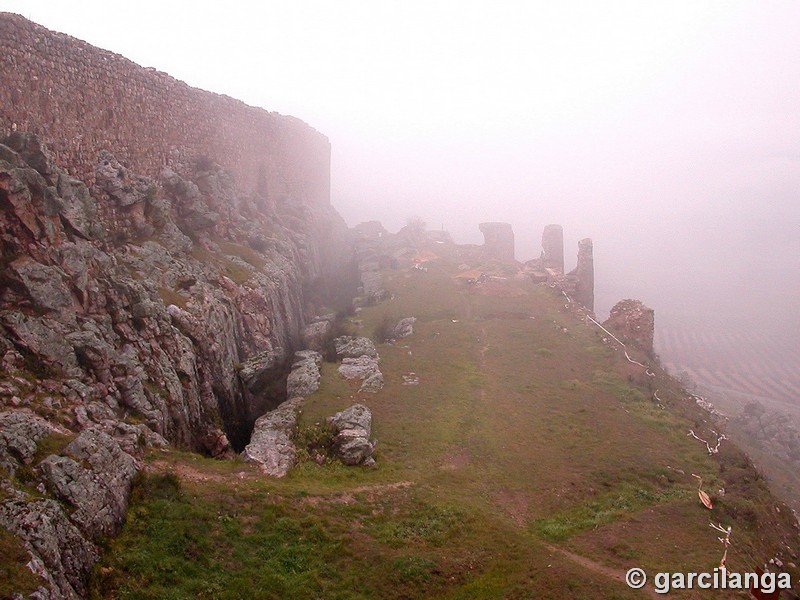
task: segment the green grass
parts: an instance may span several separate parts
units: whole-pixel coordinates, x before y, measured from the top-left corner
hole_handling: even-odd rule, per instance
[[[25,566],[31,559],[19,539],[4,529],[0,528],[0,570],[0,598],[11,598],[14,592],[26,595],[33,592],[40,586],[44,585],[44,581],[35,575]]]
[[[732,567],[744,570],[744,556],[771,557],[781,539],[797,539],[787,509],[782,513],[752,466],[727,442],[718,456],[709,456],[704,446],[686,435],[690,428],[703,433],[712,427],[679,385],[658,369],[652,380],[602,341],[602,336],[574,316],[548,288],[510,279],[503,294],[488,295],[453,278],[461,261],[452,249],[435,247],[443,256],[428,265],[428,272],[396,270],[384,274],[393,299],[361,311],[355,333],[370,337],[389,315],[418,317],[413,336],[392,344],[378,343],[386,386],[377,394],[359,394],[358,385],[339,377],[335,363],[323,363],[320,390],[305,401],[296,434],[302,461],[282,480],[266,480],[249,464],[208,460],[185,453],[155,453],[149,457],[152,472],[177,473],[177,480],[153,475],[138,482],[127,525],[96,569],[92,588],[94,598],[638,598],[619,581],[549,549],[556,544],[621,574],[632,561],[664,571],[711,568],[719,561],[719,545],[707,523],[714,519],[733,525],[741,555],[731,554]],[[351,468],[329,459],[318,465],[312,455],[330,444],[325,418],[357,402],[365,403],[373,412],[373,436],[378,440],[376,469]],[[716,502],[713,512],[700,505],[691,473],[700,473]],[[420,385],[402,385],[402,375],[414,372]],[[651,399],[654,388],[666,407],[662,409]]]
[[[628,518],[644,508],[679,498],[686,498],[692,495],[690,491],[679,488],[673,488],[661,490],[654,490],[642,485],[638,486],[627,483],[590,501],[585,501],[562,512],[534,524],[534,529],[543,536],[552,541],[562,541],[578,533],[620,520]]]

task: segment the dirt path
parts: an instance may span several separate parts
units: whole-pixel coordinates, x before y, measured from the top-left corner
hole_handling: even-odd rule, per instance
[[[584,568],[588,570],[627,585],[625,577],[626,573],[610,567],[603,565],[583,556],[574,553],[562,548],[545,543],[545,547],[552,552],[561,555]],[[650,582],[641,591],[649,596],[653,598],[663,598],[663,596],[656,593],[655,589]]]

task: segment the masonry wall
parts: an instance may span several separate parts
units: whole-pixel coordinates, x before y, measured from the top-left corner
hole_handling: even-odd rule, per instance
[[[42,138],[55,155],[58,166],[92,186],[94,182],[94,169],[99,151],[107,148],[130,170],[156,178],[165,166],[184,173],[200,156],[213,159],[233,173],[240,192],[259,191],[274,199],[284,196],[327,204],[330,196],[330,145],[327,138],[300,120],[252,107],[232,98],[193,88],[157,70],[142,67],[119,55],[95,47],[67,35],[53,32],[12,13],[0,13],[0,136],[8,135],[14,129],[33,132]]]

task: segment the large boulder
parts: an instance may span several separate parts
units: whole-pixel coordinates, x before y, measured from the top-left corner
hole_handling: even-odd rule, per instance
[[[416,321],[416,317],[407,317],[400,320],[394,328],[392,336],[395,339],[399,339],[407,337],[413,334],[413,326]]]
[[[362,379],[362,384],[359,391],[366,392],[376,392],[383,388],[384,381],[383,376],[378,366],[378,359],[367,355],[363,355],[355,358],[344,358],[338,369],[339,373],[346,379]]]
[[[309,324],[304,329],[302,334],[304,346],[309,349],[318,352],[324,351],[328,337],[332,328],[332,323],[328,320],[320,320]]]
[[[250,442],[246,447],[242,454],[245,461],[258,464],[264,474],[274,477],[284,477],[296,462],[296,449],[292,439],[292,433],[297,423],[297,413],[303,398],[294,398],[283,403],[277,408],[263,415],[256,420]]]
[[[354,358],[344,358],[338,369],[339,373],[346,379],[365,379],[379,371],[377,360],[369,356],[364,355]]]
[[[378,359],[378,353],[373,342],[367,337],[339,336],[334,341],[337,358],[354,358],[366,355]]]
[[[34,458],[39,440],[54,433],[64,433],[60,429],[38,416],[26,411],[6,412],[0,413],[0,465],[12,478],[19,467],[29,464]]]
[[[47,457],[40,466],[47,484],[56,497],[68,504],[73,510],[70,517],[81,529],[95,539],[117,533],[126,513],[132,480],[138,469],[136,460],[121,449],[118,443],[106,433],[93,429],[84,431],[73,441],[64,448],[63,455]]]
[[[372,456],[376,445],[376,441],[370,441],[372,417],[370,409],[362,404],[356,404],[326,420],[334,431],[334,443],[333,450],[335,455],[346,465],[360,465],[371,466],[375,462]]]
[[[43,578],[47,583],[48,590],[41,589],[37,592],[40,598],[59,598],[74,600],[88,597],[86,582],[93,567],[99,557],[99,551],[95,544],[84,537],[76,525],[71,521],[58,501],[50,499],[40,499],[22,492],[16,492],[13,497],[0,503],[0,525],[23,540],[26,548],[33,556],[29,564],[32,571]]]
[[[294,361],[287,379],[287,398],[301,397],[305,398],[319,389],[320,379],[320,366],[322,361],[322,357],[319,352],[308,350],[295,352]]]

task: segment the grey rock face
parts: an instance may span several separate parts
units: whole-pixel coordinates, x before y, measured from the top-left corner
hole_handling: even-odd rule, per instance
[[[378,358],[378,353],[373,342],[369,338],[361,337],[341,336],[334,340],[337,357],[342,358],[354,358],[366,355],[374,358]]]
[[[334,454],[346,465],[374,464],[372,456],[377,442],[370,441],[372,417],[370,409],[362,404],[355,404],[347,409],[327,419],[328,423],[333,429],[335,434],[334,441]]]
[[[238,197],[229,176],[212,164],[200,172],[165,173],[162,189],[154,181],[129,171],[109,154],[102,154],[96,170],[96,186],[90,188],[58,169],[36,137],[16,134],[0,143],[0,256],[8,258],[0,268],[0,353],[3,372],[9,373],[8,394],[0,396],[0,406],[23,407],[37,402],[59,414],[78,437],[60,456],[51,456],[31,466],[38,440],[52,432],[36,417],[0,416],[0,466],[11,474],[27,463],[40,484],[61,502],[31,500],[13,506],[3,499],[4,522],[12,532],[32,530],[34,538],[49,527],[60,538],[42,541],[20,534],[53,587],[53,597],[73,597],[84,593],[81,584],[94,561],[92,537],[112,532],[124,511],[134,458],[144,447],[168,444],[223,457],[244,446],[255,418],[275,406],[277,399],[264,392],[286,371],[285,348],[299,348],[309,302],[306,292],[308,281],[338,280],[339,261],[348,261],[346,225],[330,206],[309,205],[295,198]],[[12,489],[7,497],[19,502],[26,492]],[[35,374],[36,386],[26,384]],[[298,375],[302,386],[311,383]]]
[[[96,182],[99,187],[117,201],[121,207],[124,207],[139,203],[154,195],[156,191],[154,182],[149,178],[131,173],[117,161],[115,157],[108,151],[102,151],[95,172]]]
[[[99,558],[99,551],[93,542],[89,541],[69,519],[57,501],[36,499],[20,492],[17,497],[0,504],[0,525],[21,538],[33,557],[32,564],[36,573],[43,577],[47,582],[53,598],[61,598],[71,600],[78,600],[87,596],[86,582],[93,566]]]
[[[336,352],[338,356],[342,357],[342,363],[337,370],[345,379],[363,379],[362,385],[359,391],[373,393],[379,391],[384,386],[384,380],[378,365],[380,359],[374,344],[370,339],[363,337],[355,337],[343,336],[335,339]]]
[[[38,440],[53,433],[63,432],[41,418],[29,412],[6,412],[0,413],[0,465],[12,478],[20,466],[30,463],[36,452]]]
[[[255,355],[246,360],[242,365],[239,374],[241,379],[246,386],[251,387],[257,386],[258,382],[265,377],[269,377],[282,358],[283,352],[281,348],[274,350],[270,348]]]
[[[99,555],[95,542],[100,536],[112,535],[118,531],[127,510],[131,481],[138,468],[136,461],[110,436],[97,430],[86,430],[64,448],[63,455],[50,455],[33,468],[33,473],[64,505],[51,499],[37,499],[5,482],[4,489],[9,497],[0,504],[0,525],[19,537],[32,556],[31,567],[48,582],[49,591],[43,591],[41,597],[66,598],[86,598],[85,582]],[[0,412],[0,463],[12,476],[22,464],[30,464],[36,453],[38,443],[50,434],[67,432],[28,412]],[[64,504],[72,509],[66,513]]]
[[[312,323],[306,326],[303,331],[303,343],[306,348],[318,352],[322,352],[325,348],[325,344],[332,327],[330,320],[320,320]]]
[[[62,456],[48,456],[40,466],[48,486],[58,498],[66,502],[74,508],[70,518],[81,530],[93,538],[116,534],[127,509],[131,482],[139,467],[134,458],[122,450],[117,442],[107,434],[97,430],[85,430],[73,441],[64,448]]]
[[[27,256],[23,256],[12,262],[9,266],[9,270],[16,278],[16,283],[24,288],[24,293],[34,301],[37,309],[51,312],[74,311],[75,305],[69,289],[65,284],[66,275],[60,268],[41,264]],[[70,315],[64,315],[67,319],[74,318]]]
[[[367,355],[363,355],[355,358],[347,358],[343,359],[342,363],[337,370],[345,379],[365,379],[379,372],[379,367],[376,359]]]
[[[246,447],[242,454],[245,461],[258,464],[264,474],[274,477],[284,477],[295,463],[296,457],[296,449],[291,437],[297,422],[297,412],[302,402],[302,398],[294,398],[283,403],[277,408],[256,419],[250,443]]]
[[[364,379],[360,388],[359,389],[360,392],[364,392],[375,393],[382,389],[384,385],[384,378],[382,373],[378,370]]]
[[[304,350],[295,353],[293,365],[287,379],[287,398],[301,397],[305,398],[319,389],[320,379],[320,372],[319,368],[322,361],[321,355],[316,351]]]
[[[400,320],[394,328],[393,332],[393,336],[395,339],[399,339],[407,337],[413,334],[413,326],[416,321],[416,317],[407,317]]]

